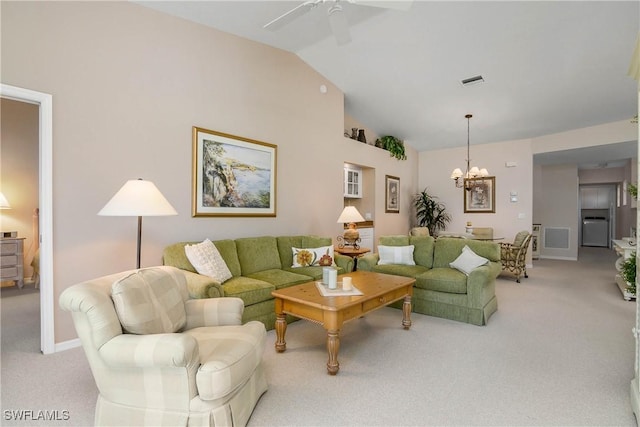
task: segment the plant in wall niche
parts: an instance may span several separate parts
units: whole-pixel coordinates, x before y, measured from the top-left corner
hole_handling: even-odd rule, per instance
[[[627,286],[626,291],[635,296],[636,292],[636,254],[634,251],[629,258],[625,260],[622,265],[620,273],[623,279],[627,282]]]
[[[419,226],[428,228],[431,235],[436,237],[438,230],[445,230],[447,225],[451,220],[450,214],[446,212],[446,208],[444,204],[438,201],[436,196],[429,195],[426,189],[414,196],[414,206],[416,210],[416,215]]]
[[[384,136],[375,141],[375,145],[380,148],[382,148],[390,152],[390,156],[397,158],[399,160],[406,160],[407,158],[405,151],[404,142],[398,138],[393,136]]]
[[[629,183],[627,189],[628,193],[633,197],[633,199],[637,200],[637,191],[638,189],[636,185],[631,183]]]

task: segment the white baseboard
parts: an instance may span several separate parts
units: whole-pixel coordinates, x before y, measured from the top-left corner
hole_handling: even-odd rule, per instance
[[[55,353],[79,347],[81,346],[81,343],[78,337],[77,339],[70,340],[55,344]]]

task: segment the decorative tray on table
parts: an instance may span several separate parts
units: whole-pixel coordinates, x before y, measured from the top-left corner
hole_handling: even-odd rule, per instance
[[[319,291],[322,296],[353,296],[362,295],[364,294],[353,285],[351,290],[344,290],[342,287],[342,282],[337,282],[337,289],[330,289],[324,284],[320,281],[316,281],[316,285]]]

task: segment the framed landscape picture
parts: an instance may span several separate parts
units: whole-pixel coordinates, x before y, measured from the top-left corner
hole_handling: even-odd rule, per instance
[[[267,216],[276,217],[276,209],[277,146],[263,142],[201,128],[193,127],[192,215],[196,217],[201,216]]]
[[[464,183],[464,213],[495,213],[495,177],[486,177],[482,178],[465,178]]]
[[[400,182],[400,179],[397,177],[386,175],[385,178],[385,213],[399,213]]]

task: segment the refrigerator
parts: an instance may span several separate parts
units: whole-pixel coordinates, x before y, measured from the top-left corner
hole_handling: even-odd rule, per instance
[[[582,231],[582,246],[609,247],[609,221],[606,217],[600,216],[588,216],[583,218]]]

